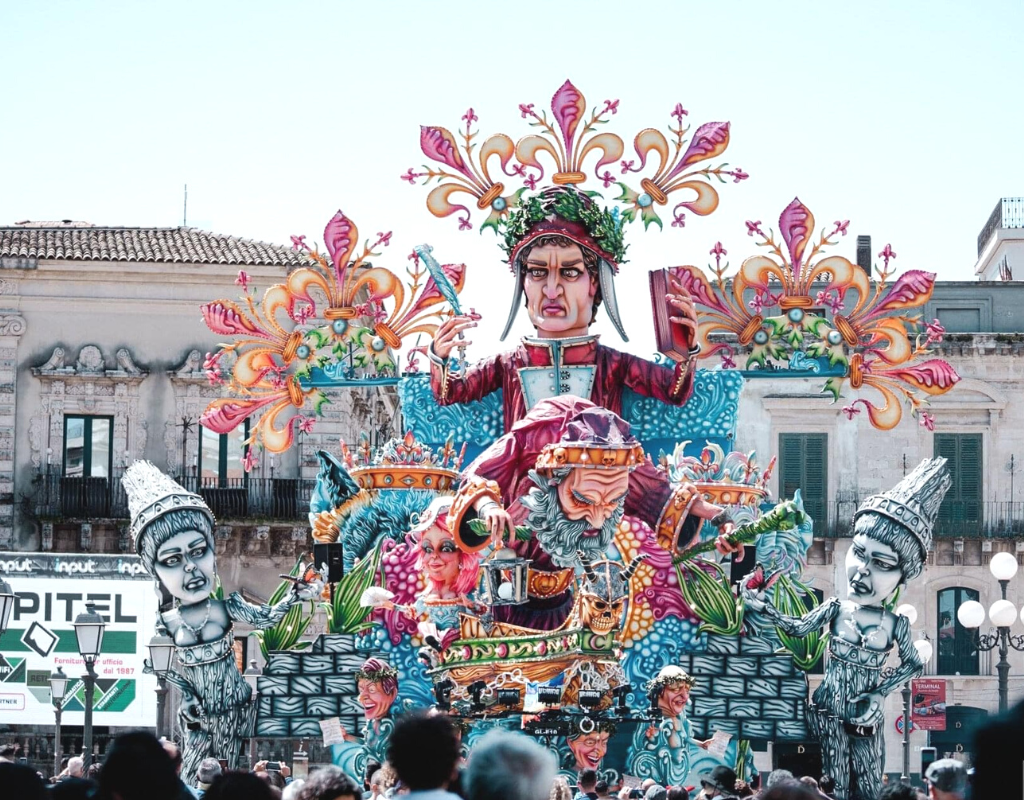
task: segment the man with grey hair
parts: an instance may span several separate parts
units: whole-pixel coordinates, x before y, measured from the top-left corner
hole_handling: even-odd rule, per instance
[[[215,779],[223,772],[219,761],[214,758],[206,758],[201,762],[197,771],[197,788],[191,790],[197,798],[202,798]]]
[[[473,747],[464,780],[466,800],[548,800],[555,779],[557,767],[555,757],[547,750],[529,738],[521,734],[495,730],[484,735]]]

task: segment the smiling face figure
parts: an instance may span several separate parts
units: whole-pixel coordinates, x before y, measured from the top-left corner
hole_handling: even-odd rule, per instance
[[[459,577],[460,553],[452,534],[435,524],[423,532],[419,541],[420,559],[425,576],[436,584],[449,589]]]
[[[605,470],[597,469],[573,469],[564,481],[558,485],[558,497],[565,515],[569,520],[584,520],[597,531],[607,520],[613,516],[625,500],[629,483],[629,472],[624,469]]]
[[[846,568],[848,583],[848,598],[852,601],[864,606],[879,606],[894,593],[903,578],[898,553],[890,546],[861,533],[854,536],[846,558]]]
[[[567,743],[576,760],[576,770],[591,769],[598,769],[607,751],[610,732],[594,732],[583,734],[574,739],[568,739]]]
[[[684,683],[678,683],[666,686],[663,690],[659,699],[658,704],[659,708],[666,717],[679,717],[684,713],[690,692],[690,686]]]
[[[369,720],[381,719],[387,715],[395,699],[398,690],[390,693],[385,691],[381,682],[373,681],[366,679],[359,679],[357,683],[358,695],[358,701],[363,706],[365,718]]]
[[[586,335],[593,318],[594,299],[597,292],[596,281],[586,268],[582,249],[578,245],[560,246],[556,244],[541,243],[531,249],[524,261],[524,289],[528,314],[540,338],[561,338]]]
[[[194,528],[175,534],[158,548],[154,566],[157,578],[170,594],[185,607],[206,600],[214,589],[214,581],[216,570],[214,550],[205,533]]]

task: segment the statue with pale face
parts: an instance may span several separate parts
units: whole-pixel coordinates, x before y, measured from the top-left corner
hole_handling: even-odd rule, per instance
[[[846,600],[833,597],[802,617],[789,617],[778,612],[763,592],[745,591],[745,602],[752,611],[765,614],[771,622],[792,635],[801,636],[825,628],[830,634],[825,676],[807,707],[808,726],[821,743],[824,769],[835,781],[837,799],[876,800],[881,790],[884,759],[884,697],[924,670],[913,641],[908,619],[889,610],[900,589],[922,572],[932,537],[932,526],[951,480],[945,468],[945,458],[926,459],[890,491],[868,498],[855,513],[854,534],[844,563],[847,581]],[[898,652],[899,666],[886,670],[885,664],[894,647]]]

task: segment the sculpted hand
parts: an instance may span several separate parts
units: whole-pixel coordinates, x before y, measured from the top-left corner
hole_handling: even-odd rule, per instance
[[[696,338],[698,321],[696,310],[692,296],[677,279],[671,278],[670,283],[673,292],[665,296],[667,300],[676,310],[678,314],[670,317],[670,321],[686,328],[689,334],[689,341],[693,342]]]
[[[457,341],[458,335],[468,329],[477,327],[479,315],[461,315],[449,317],[436,331],[431,347],[435,355],[442,359],[447,359],[456,345],[463,347],[473,343],[468,340]]]
[[[514,530],[514,525],[510,514],[498,504],[491,501],[478,511],[479,516],[486,524],[491,537],[493,546],[497,549],[504,547],[504,535],[507,530],[511,536]]]
[[[731,555],[736,554],[741,561],[745,552],[743,544],[730,542],[727,537],[734,532],[735,526],[728,518],[724,509],[718,505],[710,503],[699,496],[691,505],[691,513],[702,519],[709,520],[718,527],[719,533],[715,543],[716,550],[723,555]]]
[[[882,722],[884,704],[882,695],[876,692],[866,692],[854,698],[852,702],[856,705],[864,702],[866,706],[866,710],[861,714],[850,719],[850,723],[854,725],[871,727],[876,726]]]

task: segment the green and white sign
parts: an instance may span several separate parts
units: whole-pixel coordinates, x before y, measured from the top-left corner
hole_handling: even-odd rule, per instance
[[[59,665],[70,678],[63,708],[63,723],[70,725],[82,724],[85,700],[84,664],[79,654],[72,622],[90,601],[107,622],[100,656],[95,666],[94,725],[152,727],[156,717],[155,677],[141,674],[157,610],[153,579],[147,575],[137,557],[64,554],[33,554],[0,552],[0,573],[12,586],[18,598],[6,632],[0,638],[0,724],[53,724],[54,717],[49,688],[49,676]]]

